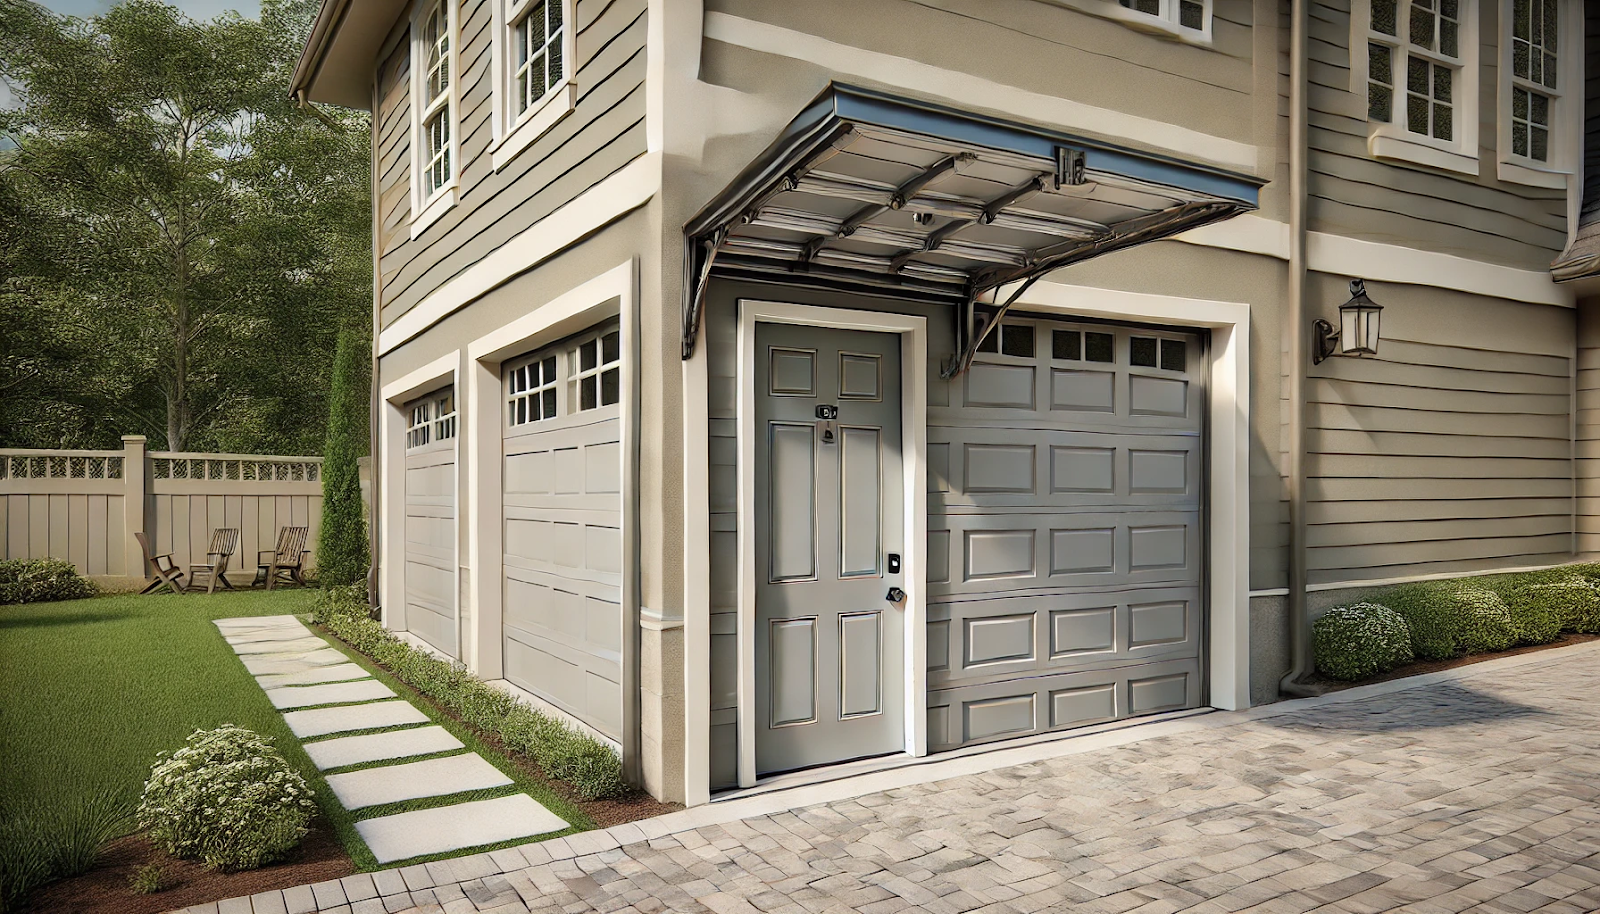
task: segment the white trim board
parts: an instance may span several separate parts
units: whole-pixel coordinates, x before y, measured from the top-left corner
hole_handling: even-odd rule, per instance
[[[1574,290],[1554,282],[1547,271],[1521,269],[1438,252],[1374,242],[1331,233],[1309,232],[1307,236],[1307,263],[1312,272],[1363,278],[1374,281],[1435,287],[1529,303],[1575,307]],[[1289,232],[1288,224],[1249,214],[1175,235],[1175,241],[1254,254],[1288,260]]]
[[[773,55],[804,61],[844,76],[865,79],[939,98],[949,104],[1001,112],[1031,122],[1070,124],[1078,131],[1155,147],[1187,159],[1197,158],[1222,166],[1254,173],[1261,167],[1257,146],[1150,119],[1003,84],[965,73],[859,47],[838,43],[819,36],[713,10],[704,13],[705,38]]]
[[[1250,309],[1247,304],[1128,292],[1042,281],[1030,288],[1016,303],[1017,309],[1061,315],[1088,316],[1205,328],[1211,330],[1208,437],[1209,462],[1208,529],[1209,678],[1211,706],[1231,710],[1249,708],[1249,497],[1250,373],[1249,341]]]
[[[709,558],[711,537],[709,479],[709,394],[707,345],[699,345],[690,359],[682,362],[683,460],[683,618],[685,755],[684,760],[684,803],[691,807],[710,802],[711,675],[711,583]]]
[[[918,316],[743,299],[739,300],[737,425],[738,429],[738,708],[738,778],[740,787],[756,786],[756,682],[755,665],[756,525],[755,438],[756,324],[773,323],[892,333],[901,336],[902,410],[904,578],[908,592],[904,614],[905,643],[904,750],[915,758],[926,754],[926,590],[926,486],[927,320]],[[689,752],[709,753],[709,744],[688,747]]]
[[[1443,572],[1365,580],[1357,580],[1309,584],[1306,589],[1308,593],[1364,589],[1434,581],[1440,581],[1554,570],[1571,565],[1589,564],[1579,558],[1570,561],[1544,565],[1483,569],[1454,572]],[[1285,587],[1249,591],[1250,598],[1259,598],[1287,596],[1289,590]]]
[[[646,203],[661,187],[660,153],[647,153],[527,228],[442,285],[380,331],[376,347],[379,355],[388,353],[467,304]]]

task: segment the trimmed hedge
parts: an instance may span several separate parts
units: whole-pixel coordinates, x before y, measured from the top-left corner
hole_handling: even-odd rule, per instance
[[[17,559],[0,561],[0,605],[6,605],[79,599],[96,595],[100,590],[92,581],[78,574],[75,566],[70,562],[53,558],[37,559]]]
[[[1517,632],[1508,606],[1495,592],[1479,587],[1464,585],[1454,589],[1455,604],[1459,607],[1461,628],[1457,643],[1461,651],[1468,654],[1506,650],[1516,644]]]
[[[559,720],[540,713],[478,679],[458,662],[447,662],[403,642],[371,617],[362,584],[324,589],[314,603],[313,618],[351,646],[373,658],[397,678],[438,702],[473,728],[498,736],[507,749],[531,759],[550,778],[568,783],[584,799],[598,799],[622,796],[633,791],[623,777],[620,759],[609,745]]]
[[[1463,625],[1463,615],[1454,589],[1435,582],[1428,582],[1401,586],[1382,595],[1383,604],[1401,616],[1407,624],[1411,646],[1415,659],[1440,660],[1455,656],[1460,649]]]
[[[1329,610],[1313,624],[1315,662],[1319,671],[1331,678],[1348,681],[1362,679],[1388,671],[1413,659],[1410,633],[1405,619],[1398,613],[1380,604],[1362,602]]]

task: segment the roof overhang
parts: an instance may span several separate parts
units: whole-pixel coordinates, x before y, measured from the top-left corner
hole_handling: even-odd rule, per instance
[[[373,75],[379,54],[395,23],[406,7],[404,0],[324,0],[292,77],[290,91],[296,97],[318,102],[365,110],[372,107]]]
[[[1036,126],[1013,123],[842,85],[833,85],[784,129],[770,147],[684,227],[691,252],[683,315],[683,356],[693,355],[705,285],[712,275],[775,278],[815,285],[852,288],[967,306],[1004,285],[1029,281],[1059,267],[1160,238],[1256,209],[1261,179],[1115,146]]]

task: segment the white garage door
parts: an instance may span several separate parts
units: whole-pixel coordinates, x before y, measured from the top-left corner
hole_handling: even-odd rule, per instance
[[[947,402],[931,406],[929,416],[929,741],[934,750],[1198,705],[1203,701],[1201,670],[1204,621],[1202,519],[1204,341],[1195,334],[1021,317],[1003,322],[968,372],[942,388]]]
[[[504,445],[504,615],[503,644],[505,677],[617,740],[622,736],[622,492],[620,335],[615,321],[507,364],[504,379],[507,406]]]
[[[404,581],[407,629],[450,656],[458,657],[456,530],[456,452],[457,420],[453,388],[444,388],[405,406],[408,419],[405,483],[406,516]]]

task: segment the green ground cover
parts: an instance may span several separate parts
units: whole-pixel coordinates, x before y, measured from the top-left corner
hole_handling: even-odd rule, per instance
[[[16,606],[0,610],[0,840],[28,821],[46,821],[92,797],[109,795],[135,802],[157,752],[177,748],[196,729],[231,723],[274,737],[278,748],[316,791],[320,812],[361,870],[377,868],[374,859],[352,829],[356,816],[342,809],[277,711],[211,622],[217,618],[307,613],[313,593],[303,589],[214,595],[160,596],[115,595],[77,601]],[[485,794],[526,792],[581,830],[593,826],[586,816],[514,767],[463,726],[443,716],[405,687],[358,656],[356,660],[514,780],[514,787]],[[462,797],[444,797],[359,812],[359,818],[458,802]]]

